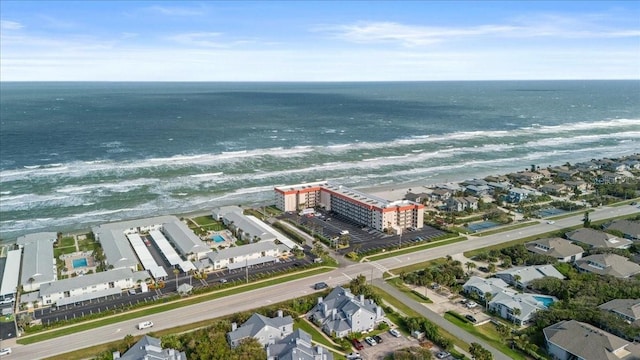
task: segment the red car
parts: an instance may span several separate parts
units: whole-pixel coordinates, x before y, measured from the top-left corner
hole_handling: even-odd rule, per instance
[[[357,339],[352,339],[353,346],[358,350],[360,350],[364,349],[364,345]]]

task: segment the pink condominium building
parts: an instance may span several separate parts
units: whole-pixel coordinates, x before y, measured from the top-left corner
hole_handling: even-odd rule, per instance
[[[287,186],[275,187],[276,205],[282,211],[297,211],[308,208],[320,207],[343,216],[360,224],[381,231],[393,229],[396,233],[408,228],[423,228],[424,205],[406,200],[390,201],[325,181]]]

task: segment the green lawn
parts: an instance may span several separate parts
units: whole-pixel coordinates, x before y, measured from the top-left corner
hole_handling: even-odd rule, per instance
[[[409,273],[421,270],[423,270],[428,267],[445,263],[447,260],[444,258],[437,258],[439,259],[435,259],[415,264],[406,266],[401,268],[397,268],[392,271],[397,274],[405,273]]]
[[[74,253],[72,252],[76,252],[76,250],[75,246],[71,246],[73,247],[66,247],[58,248],[54,248],[54,256],[57,260],[58,259],[60,255]]]
[[[91,244],[83,244],[79,245],[80,252],[81,251],[94,251],[97,246],[97,244],[93,243],[89,243]]]
[[[304,319],[299,318],[295,319],[294,326],[295,329],[301,329],[310,334],[314,341],[326,347],[330,350],[335,350],[336,352],[339,348],[339,345],[334,344],[330,342],[327,338],[323,336],[319,329]]]
[[[75,241],[73,237],[63,237],[60,241],[59,247],[67,247],[75,245]]]
[[[219,224],[219,222],[213,219],[212,216],[200,216],[202,217],[197,217],[190,219],[192,220],[199,225],[202,226],[214,224]]]
[[[419,295],[414,291],[405,286],[405,285],[400,278],[387,279],[387,283],[395,287],[402,292],[408,297],[419,303],[432,303],[431,299],[427,300],[421,296],[425,295]]]
[[[490,323],[478,326],[475,326],[468,322],[460,319],[447,312],[444,316],[445,319],[475,336],[485,341],[512,359],[523,360],[528,359],[522,354],[512,349],[500,340],[501,336],[497,331],[494,324]]]
[[[464,237],[456,237],[456,238],[438,241],[421,245],[410,247],[395,251],[391,251],[380,254],[369,256],[363,258],[371,261],[375,261],[383,259],[400,255],[412,253],[418,251],[432,248],[446,245],[458,242],[468,240]]]
[[[237,286],[214,292],[170,302],[165,304],[155,305],[150,307],[132,311],[94,320],[71,325],[65,327],[31,335],[27,335],[16,342],[24,345],[46,340],[114,323],[139,317],[151,315],[178,308],[220,298],[227,296],[286,282],[314,275],[333,270],[333,268],[324,268],[317,268],[299,273],[287,275],[246,285]]]

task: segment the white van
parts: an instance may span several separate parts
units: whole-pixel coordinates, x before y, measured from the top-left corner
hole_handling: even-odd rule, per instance
[[[153,327],[153,322],[149,321],[144,321],[146,322],[142,322],[137,325],[137,328],[140,330]]]

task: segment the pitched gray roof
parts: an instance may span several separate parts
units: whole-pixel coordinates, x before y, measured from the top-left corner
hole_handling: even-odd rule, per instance
[[[114,229],[110,224],[106,226],[103,225],[93,228],[93,231],[101,245],[108,264],[113,266],[115,269],[136,266],[138,262],[128,240],[123,232],[124,228],[118,229]]]
[[[581,228],[576,230],[568,232],[565,235],[569,240],[579,242],[598,248],[619,248],[628,247],[632,242],[631,240],[618,238],[610,234],[589,228]]]
[[[515,267],[495,273],[497,277],[501,276],[506,275],[514,279],[516,275],[520,276],[519,282],[522,284],[526,284],[536,279],[540,279],[548,276],[553,277],[560,279],[566,278],[552,265],[535,265],[531,266]]]
[[[178,219],[176,217],[175,220],[171,222],[163,223],[163,232],[170,237],[170,239],[176,246],[183,255],[194,253],[203,253],[211,250],[198,236],[196,236],[188,227],[188,226]]]
[[[568,240],[560,238],[546,238],[529,242],[525,244],[526,249],[532,252],[557,258],[563,258],[583,253],[584,251],[581,247],[574,244]]]
[[[152,359],[157,360],[187,360],[186,353],[173,349],[163,349],[161,345],[161,339],[156,338],[145,335],[125,353],[119,358],[122,360],[148,360]]]
[[[246,216],[244,214],[235,212],[230,212],[224,215],[225,220],[229,223],[233,222],[233,226],[237,229],[241,229],[245,233],[249,234],[249,238],[256,236],[262,240],[272,240],[276,238],[273,235],[258,226]]]
[[[267,345],[267,357],[274,357],[280,360],[333,360],[333,354],[326,349],[320,346],[313,346],[311,336],[303,330],[297,329],[291,334],[273,344]]]
[[[483,294],[488,292],[495,296],[499,292],[507,288],[508,284],[502,279],[498,278],[483,278],[476,276],[471,276],[469,280],[462,286],[465,288],[472,287],[476,288],[482,292]]]
[[[261,242],[251,243],[246,245],[231,247],[209,253],[207,256],[212,262],[218,261],[224,259],[228,259],[248,255],[279,248],[279,246],[273,242],[269,241],[259,241]]]
[[[37,233],[27,234],[16,239],[16,244],[20,246],[24,245],[28,243],[44,240],[54,243],[57,239],[57,233],[53,232],[41,232]]]
[[[322,302],[317,304],[311,312],[314,318],[330,329],[339,332],[351,329],[352,325],[349,321],[351,315],[361,309],[370,313],[376,314],[378,305],[372,300],[354,296],[348,289],[338,286],[332,290]],[[336,316],[335,318],[330,315],[335,308]],[[383,317],[385,312],[380,309]],[[323,310],[326,305],[326,312]]]
[[[640,265],[631,262],[628,258],[614,254],[597,254],[583,258],[580,260],[576,261],[576,265],[579,269],[590,272],[602,275],[609,275],[620,278],[625,278],[640,273]]]
[[[30,283],[29,279],[33,279],[35,284],[55,281],[56,275],[54,268],[54,261],[53,242],[42,240],[38,241],[25,243],[23,248],[21,284],[24,286]]]
[[[607,225],[605,229],[610,229],[620,231],[626,236],[632,239],[640,239],[640,221],[624,220],[617,220]]]
[[[638,359],[640,356],[640,346],[637,344],[633,344],[623,339],[588,324],[572,320],[559,322],[544,329],[543,332],[546,340],[578,357],[585,359],[612,360],[625,360]]]
[[[615,299],[610,301],[599,306],[600,309],[606,310],[623,315],[636,321],[640,320],[640,299]]]
[[[264,327],[280,328],[286,325],[292,324],[293,320],[291,316],[269,318],[255,312],[248,320],[235,330],[227,333],[227,336],[230,342],[237,341],[249,337],[253,337],[261,331]]]
[[[59,280],[51,283],[42,285],[40,289],[40,296],[45,296],[56,293],[68,291],[75,289],[93,286],[94,285],[106,283],[130,278],[134,279],[137,277],[148,277],[148,273],[144,271],[138,274],[127,268],[121,268],[112,270]]]

